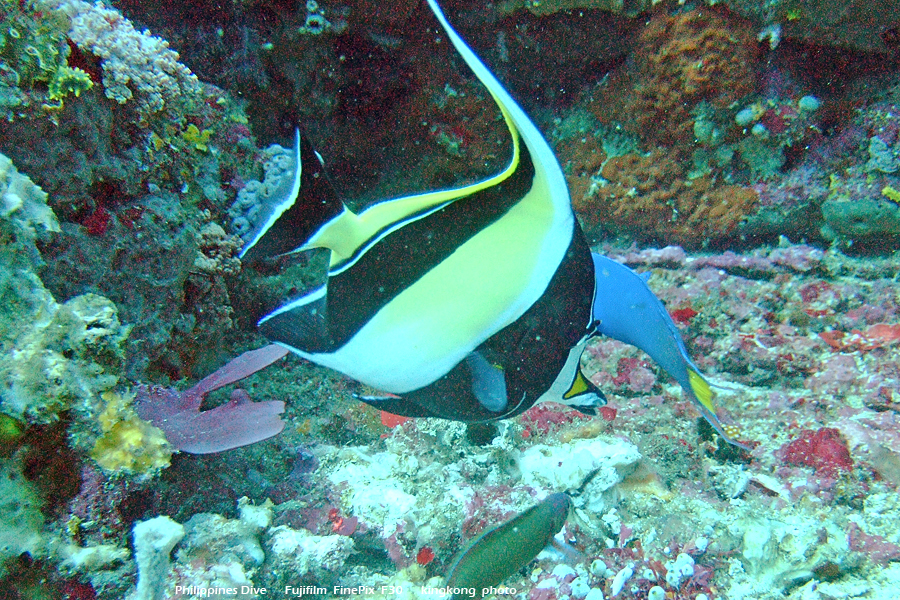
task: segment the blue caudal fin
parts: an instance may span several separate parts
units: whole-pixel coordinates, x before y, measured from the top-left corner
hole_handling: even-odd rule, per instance
[[[729,442],[743,448],[748,447],[732,439],[738,432],[736,427],[723,425],[716,416],[712,389],[688,356],[686,349],[676,326],[660,301],[647,286],[645,279],[627,267],[606,257],[592,253],[595,269],[595,294],[593,311],[594,317],[599,323],[598,332],[604,335],[635,346],[645,352],[680,384],[686,395],[697,407],[710,424]]]

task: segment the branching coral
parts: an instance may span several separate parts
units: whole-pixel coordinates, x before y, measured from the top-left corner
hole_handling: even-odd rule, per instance
[[[193,96],[201,96],[201,84],[188,68],[178,61],[178,54],[169,48],[167,42],[146,32],[138,32],[129,21],[116,10],[78,0],[44,0],[39,6],[53,14],[66,16],[72,21],[68,36],[80,48],[100,58],[102,62],[104,94],[122,104],[132,99],[137,91],[140,112],[145,116],[161,111],[168,102],[185,103]]]

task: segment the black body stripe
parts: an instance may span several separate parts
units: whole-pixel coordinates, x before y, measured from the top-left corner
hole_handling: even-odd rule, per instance
[[[472,390],[471,374],[466,361],[461,362],[443,377],[429,385],[405,394],[401,399],[373,402],[373,406],[396,414],[413,417],[436,417],[469,422],[494,420],[513,417],[530,408],[551,386],[563,368],[570,352],[585,336],[593,322],[592,307],[594,284],[594,268],[588,245],[580,228],[576,225],[571,242],[563,260],[542,297],[517,320],[490,338],[478,348],[492,364],[502,366],[506,379],[509,410],[500,414],[489,411],[479,403]]]
[[[329,271],[329,277],[333,273],[338,273],[347,266],[357,261],[362,255],[368,251],[371,240],[376,240],[387,231],[396,227],[399,223],[403,228],[404,224],[418,220],[430,212],[436,212],[436,207],[431,206],[410,214],[402,221],[390,223],[377,230],[374,234],[367,239],[361,242],[354,252],[348,257],[330,266]],[[452,201],[445,202],[445,205]]]
[[[497,185],[451,203],[439,211],[413,222],[393,232],[370,249],[353,266],[328,280],[327,309],[331,347],[340,347],[368,322],[377,311],[443,261],[465,242],[499,219],[526,195],[534,181],[534,167],[526,147],[522,143],[519,167],[508,179]]]

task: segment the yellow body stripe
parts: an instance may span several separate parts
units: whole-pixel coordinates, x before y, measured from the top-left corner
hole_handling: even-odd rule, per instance
[[[384,306],[360,333],[381,348],[379,352],[386,356],[396,353],[415,355],[415,361],[423,363],[423,371],[430,365],[443,364],[442,370],[446,370],[492,333],[515,321],[534,301],[534,296],[522,292],[531,288],[533,279],[547,275],[538,265],[539,256],[535,249],[535,241],[546,238],[553,208],[546,200],[549,194],[537,177],[533,188],[499,220],[481,231],[456,249],[453,253]],[[466,310],[466,320],[460,320],[460,302],[469,302],[478,310]],[[442,363],[449,355],[454,357],[448,363]],[[408,390],[389,389],[397,394]]]
[[[330,223],[319,230],[301,250],[316,248],[326,248],[332,250],[331,261],[332,266],[351,257],[355,254],[360,255],[385,235],[414,220],[409,217],[416,215],[418,219],[428,214],[429,209],[436,209],[446,204],[499,184],[512,175],[518,167],[520,159],[520,136],[510,113],[491,90],[510,133],[513,144],[513,152],[510,162],[503,171],[482,181],[459,188],[426,193],[378,202],[358,215],[347,209]]]
[[[567,400],[586,392],[590,389],[588,384],[580,370],[578,370],[572,384],[563,396],[563,399]]]
[[[520,170],[526,146],[533,172],[531,181],[514,186],[523,197],[505,198],[503,214],[466,239],[380,306],[338,349],[321,352],[294,351],[314,362],[338,370],[369,386],[398,395],[425,387],[450,371],[483,342],[520,317],[539,300],[565,256],[576,228],[564,176],[550,147],[525,114],[486,67],[450,27],[436,3],[430,0],[429,4],[457,50],[497,103],[512,138],[512,157],[503,171],[482,181],[454,189],[424,193],[375,203],[357,215],[346,209],[319,229],[302,249],[318,247],[331,249],[330,277],[347,273],[369,249],[403,226],[433,214],[453,202],[501,184]],[[322,294],[291,304],[291,311],[319,298]],[[414,258],[416,248],[408,249]]]

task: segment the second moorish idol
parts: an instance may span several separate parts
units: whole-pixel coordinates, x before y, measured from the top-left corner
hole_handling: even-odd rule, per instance
[[[512,417],[545,400],[559,401],[589,413],[606,402],[602,394],[579,371],[581,353],[589,337],[604,333],[642,348],[674,377],[717,431],[726,435],[714,412],[710,388],[688,357],[673,322],[641,278],[627,268],[592,254],[572,211],[565,177],[552,151],[535,125],[449,24],[435,0],[427,2],[462,58],[492,95],[511,134],[512,155],[504,171],[471,185],[381,201],[355,215],[339,200],[327,180],[321,160],[304,137],[297,133],[293,153],[296,169],[250,230],[241,256],[247,260],[318,248],[331,250],[327,284],[265,316],[259,323],[260,332],[306,359],[341,372],[384,393],[361,398],[379,409],[405,416],[428,416],[473,422]]]

